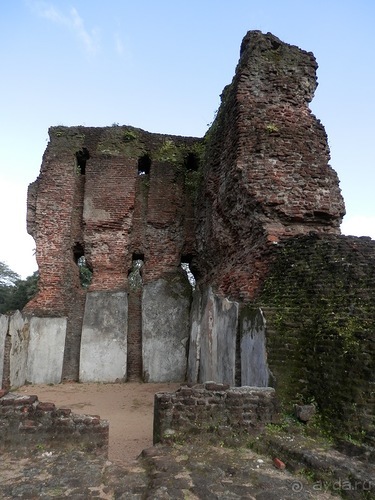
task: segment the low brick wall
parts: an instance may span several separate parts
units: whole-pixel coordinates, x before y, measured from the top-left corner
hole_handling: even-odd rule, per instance
[[[278,419],[277,402],[274,389],[270,388],[246,387],[230,387],[224,384],[217,384],[213,382],[192,386],[183,386],[174,393],[156,393],[154,403],[154,429],[153,433],[154,443],[177,439],[183,439],[193,434],[204,434],[215,433],[225,437],[242,434],[254,435],[259,434],[267,423],[275,423]]]
[[[76,449],[94,452],[99,455],[108,456],[109,423],[98,416],[74,414],[69,408],[58,408],[52,403],[39,401],[36,395],[22,395],[15,393],[8,393],[0,397],[0,449],[29,448],[34,446],[50,448],[72,446]]]

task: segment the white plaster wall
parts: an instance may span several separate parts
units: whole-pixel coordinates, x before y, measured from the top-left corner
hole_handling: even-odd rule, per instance
[[[144,286],[142,301],[142,344],[144,381],[149,382],[183,382],[186,378],[187,356],[187,347],[189,336],[189,316],[191,300],[191,286],[184,275],[177,273],[170,276],[168,280],[163,278],[148,284]]]
[[[3,374],[4,365],[5,343],[6,336],[8,329],[9,320],[8,316],[4,315],[0,315],[0,388],[2,388]]]
[[[267,363],[266,342],[266,321],[261,309],[245,311],[242,315],[240,326],[241,336],[241,385],[246,386],[267,387],[269,380],[269,371]]]
[[[236,339],[238,323],[238,303],[217,297],[210,287],[200,291],[196,291],[200,298],[195,297],[192,309],[191,320],[191,329],[189,353],[188,380],[193,383],[199,382],[214,381],[218,383],[225,383],[235,386],[235,371]]]
[[[190,333],[189,348],[187,372],[187,382],[195,384],[198,382],[199,366],[200,362],[201,340],[201,323],[200,319],[201,303],[202,298],[199,290],[195,290],[193,294],[193,299],[190,316]]]
[[[67,323],[67,318],[44,318],[32,317],[30,320],[30,332],[29,347],[26,378],[28,382],[37,384],[54,383],[61,383]]]
[[[235,387],[236,342],[238,325],[238,312],[239,306],[237,302],[230,301],[226,298],[222,298],[215,296],[215,307],[214,334],[217,339],[217,372],[218,382],[228,384]]]
[[[127,337],[128,305],[127,294],[123,292],[88,292],[86,299],[81,342],[80,365],[79,378],[81,382],[109,382],[124,381],[126,377],[127,355]]]
[[[202,296],[200,316],[200,331],[201,337],[200,342],[199,371],[198,382],[214,381],[219,383],[220,382],[217,369],[217,337],[215,334],[215,328],[214,324],[215,320],[215,315],[214,296],[210,287],[203,292]]]
[[[23,318],[22,314],[18,310],[10,317],[9,324],[9,333],[11,337],[10,364],[10,385],[13,389],[19,387],[25,385],[29,344],[29,323],[27,319]]]

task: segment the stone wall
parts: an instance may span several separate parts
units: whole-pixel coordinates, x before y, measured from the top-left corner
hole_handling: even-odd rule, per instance
[[[240,437],[244,432],[249,435],[255,435],[261,432],[267,423],[276,423],[278,418],[277,404],[274,390],[270,388],[259,388],[251,387],[231,388],[227,385],[206,382],[206,383],[190,387],[184,386],[174,393],[159,393],[155,394],[154,411],[154,443],[172,440],[186,439],[195,434],[206,435],[217,434],[224,438]]]
[[[107,421],[101,420],[99,416],[73,414],[69,408],[56,408],[53,403],[39,401],[37,396],[28,396],[11,393],[4,394],[0,389],[0,439],[1,449],[24,448],[31,449],[36,446],[40,449],[73,446],[107,456],[108,451],[109,425]]]
[[[3,386],[3,380],[4,368],[7,360],[4,358],[8,357],[6,351],[6,338],[8,331],[9,320],[8,316],[4,315],[0,315],[0,390]]]
[[[83,382],[120,382],[126,380],[127,344],[127,294],[123,292],[88,292],[86,299],[85,314],[83,322],[80,356],[80,369],[79,380]]]
[[[194,299],[191,314],[191,327],[189,351],[189,358],[187,380],[191,383],[204,382],[208,380],[213,380],[235,386],[236,342],[238,322],[238,303],[223,299],[214,294],[211,288],[201,290],[199,287],[194,293]]]
[[[290,239],[275,248],[273,264],[256,303],[262,307],[267,324],[266,333],[267,359],[273,385],[285,406],[290,408],[293,404],[314,403],[317,407],[324,424],[331,432],[344,438],[349,436],[375,444],[375,309],[375,242],[369,238],[312,235]]]
[[[66,318],[46,318],[28,317],[16,311],[12,316],[0,315],[0,386],[7,389],[20,387],[26,383],[59,383],[62,379],[62,375],[66,328]]]
[[[191,287],[182,272],[171,273],[165,277],[145,285],[143,290],[142,305],[142,343],[143,379],[147,382],[161,382],[182,381],[186,380],[187,353],[189,338],[189,316],[191,297]]]

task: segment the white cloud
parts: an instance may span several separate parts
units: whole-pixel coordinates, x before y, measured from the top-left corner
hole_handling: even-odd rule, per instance
[[[88,53],[93,54],[97,52],[98,48],[98,43],[96,33],[93,29],[90,33],[86,28],[83,20],[80,16],[76,8],[72,7],[67,14],[65,14],[58,10],[54,5],[41,1],[36,1],[38,2],[29,3],[38,16],[46,19],[54,23],[64,26],[74,33],[76,36],[82,43]]]
[[[373,239],[375,239],[375,216],[349,216],[344,218],[341,228],[342,233],[346,235],[363,236],[369,236]]]
[[[117,54],[121,56],[124,54],[124,46],[119,34],[115,32],[114,36],[115,46]]]
[[[91,34],[86,30],[82,19],[75,8],[72,8],[70,12],[74,30],[85,46],[87,51],[94,54],[97,50],[97,45],[95,33],[93,30]]]

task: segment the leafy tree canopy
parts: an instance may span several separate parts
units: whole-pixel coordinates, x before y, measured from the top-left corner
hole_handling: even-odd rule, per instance
[[[0,286],[9,286],[14,285],[19,279],[20,281],[20,276],[16,273],[10,269],[8,265],[2,262],[0,262]]]
[[[0,314],[11,312],[17,310],[22,310],[29,300],[36,294],[38,287],[38,281],[39,275],[37,271],[35,272],[24,280],[20,279],[19,275],[13,271],[4,263],[0,261]]]

